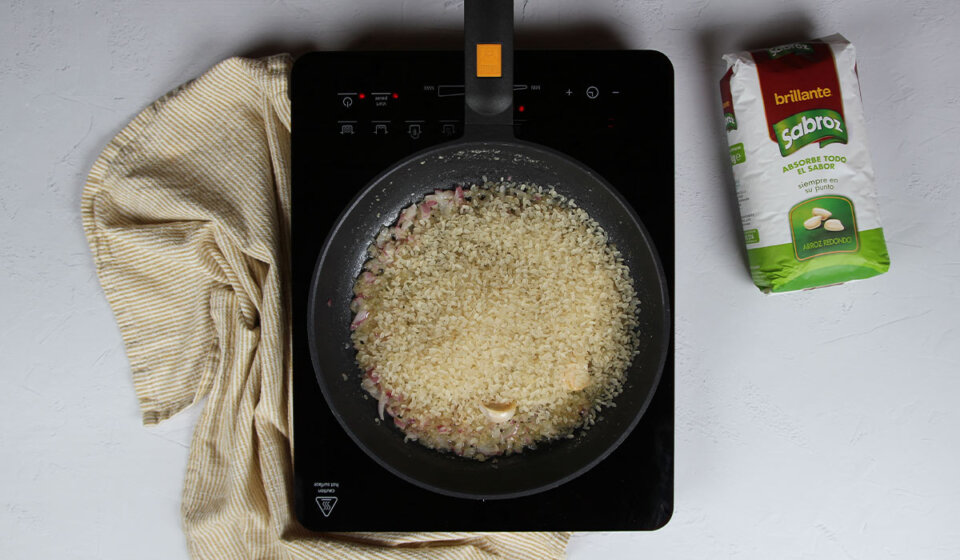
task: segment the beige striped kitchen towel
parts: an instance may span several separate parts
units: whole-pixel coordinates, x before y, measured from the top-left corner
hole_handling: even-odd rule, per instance
[[[158,100],[139,115],[110,142],[92,168],[82,198],[83,222],[104,291],[115,314],[125,343],[145,424],[158,423],[195,403],[204,406],[193,437],[183,493],[183,523],[190,555],[204,559],[367,558],[416,559],[562,558],[565,553],[568,533],[386,533],[312,534],[299,527],[292,512],[290,324],[285,302],[286,259],[290,209],[290,107],[286,89],[292,58],[284,54],[259,60],[231,58]]]

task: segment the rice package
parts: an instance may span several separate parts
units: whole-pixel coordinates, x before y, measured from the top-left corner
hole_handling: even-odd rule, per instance
[[[778,46],[773,48],[723,55],[728,67],[720,85],[726,131],[753,283],[765,292],[783,292],[835,284],[882,274],[889,269],[889,258],[878,213],[853,46],[839,34],[821,39]]]

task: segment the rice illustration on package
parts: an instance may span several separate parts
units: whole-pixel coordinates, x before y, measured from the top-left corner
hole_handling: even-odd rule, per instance
[[[729,66],[720,84],[725,125],[753,283],[765,292],[780,292],[817,287],[876,276],[889,270],[889,258],[877,209],[872,166],[866,143],[866,133],[853,45],[838,34],[826,38],[722,56]]]

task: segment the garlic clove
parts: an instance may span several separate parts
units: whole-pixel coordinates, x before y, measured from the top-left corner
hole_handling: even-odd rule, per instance
[[[587,361],[570,363],[564,368],[563,377],[563,381],[566,388],[572,392],[581,391],[589,385],[591,380],[589,374]]]
[[[491,422],[498,423],[506,422],[512,418],[516,411],[516,403],[512,402],[508,403],[499,403],[491,402],[489,403],[482,403],[481,407],[485,415]]]

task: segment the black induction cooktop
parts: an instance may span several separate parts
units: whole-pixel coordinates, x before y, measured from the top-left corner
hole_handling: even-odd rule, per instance
[[[328,231],[349,201],[364,185],[392,163],[429,146],[460,137],[463,124],[463,53],[458,51],[312,53],[297,59],[291,80],[292,120],[292,195],[291,242],[295,512],[305,528],[317,531],[410,531],[653,530],[662,527],[673,513],[674,369],[672,342],[658,389],[636,429],[611,455],[585,474],[556,488],[527,497],[488,501],[449,497],[412,485],[379,466],[351,441],[328,409],[312,368],[307,337],[307,302],[314,265]],[[656,245],[672,292],[674,281],[674,172],[673,71],[666,57],[654,51],[516,51],[515,56],[514,112],[516,137],[564,152],[600,173],[633,205]]]

